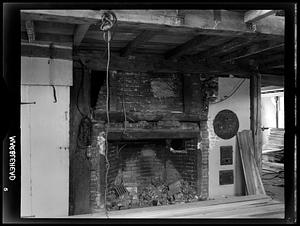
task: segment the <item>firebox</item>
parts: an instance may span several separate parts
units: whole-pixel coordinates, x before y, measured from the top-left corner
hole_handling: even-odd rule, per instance
[[[189,202],[198,200],[197,189],[197,164],[196,159],[197,143],[197,139],[182,139],[181,141],[185,144],[183,149],[176,150],[171,145],[173,139],[162,139],[158,140],[148,140],[121,142],[109,142],[109,158],[108,160],[110,165],[108,175],[107,188],[101,188],[102,191],[107,189],[107,208],[118,210],[116,209],[172,204],[180,202]],[[102,186],[106,186],[104,183]]]

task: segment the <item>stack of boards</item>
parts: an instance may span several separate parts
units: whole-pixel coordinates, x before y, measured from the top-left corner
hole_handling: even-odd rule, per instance
[[[283,159],[284,161],[284,134],[285,130],[280,128],[270,128],[270,133],[268,137],[268,142],[263,146],[262,155],[263,165],[263,169],[270,171],[279,172],[284,170]]]
[[[270,134],[269,134],[267,143],[263,146],[263,154],[276,151],[282,151],[284,148],[284,134],[285,130],[280,128],[271,128],[270,130]]]

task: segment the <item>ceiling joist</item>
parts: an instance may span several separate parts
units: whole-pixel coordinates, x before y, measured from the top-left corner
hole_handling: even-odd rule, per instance
[[[201,45],[209,38],[205,37],[207,36],[199,35],[185,43],[181,45],[180,45],[173,49],[165,53],[165,58],[168,59],[174,59],[181,56],[182,55],[189,52],[192,49],[197,48],[197,46]]]
[[[88,30],[90,25],[88,24],[80,24],[75,27],[74,35],[74,39],[73,42],[74,46],[79,46],[83,39],[85,35]]]
[[[197,54],[200,57],[204,58],[208,57],[217,56],[230,53],[250,44],[253,40],[244,39],[234,38],[234,39],[223,44],[213,47],[210,48]]]
[[[131,54],[136,48],[149,40],[156,34],[156,32],[144,30],[133,40],[127,44],[127,46],[123,48],[120,52],[120,56],[127,56]]]

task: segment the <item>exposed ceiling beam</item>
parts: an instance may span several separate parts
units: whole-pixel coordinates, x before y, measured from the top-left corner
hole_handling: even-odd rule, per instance
[[[230,53],[246,46],[250,44],[253,40],[234,38],[234,39],[225,43],[208,49],[199,53],[198,56],[203,58],[221,55]]]
[[[127,56],[131,54],[136,48],[149,40],[156,34],[156,32],[144,30],[133,40],[127,44],[127,46],[123,48],[120,52],[120,56]]]
[[[265,53],[272,50],[279,50],[284,48],[284,43],[282,44],[280,44],[263,49],[257,50],[251,50],[247,53],[244,55],[239,56],[224,60],[223,63],[229,62],[232,61],[241,60],[245,60],[245,59],[253,57],[260,54]]]
[[[244,22],[247,23],[255,23],[255,22],[260,20],[271,15],[276,13],[276,10],[251,10],[246,12],[245,13],[244,18]]]
[[[243,68],[236,64],[232,65],[227,63],[223,64],[219,62],[210,65],[205,62],[201,62],[198,58],[188,57],[181,59],[176,62],[169,60],[164,59],[164,57],[159,55],[153,55],[137,54],[131,57],[120,57],[120,55],[113,52],[111,53],[110,70],[119,70],[135,72],[149,72],[172,73],[178,72],[185,73],[202,73],[221,74],[244,75],[249,75],[254,72],[252,72],[250,67],[243,67]],[[106,62],[98,60],[103,56],[103,52],[89,51],[84,51],[79,49],[76,54],[86,65],[88,67],[94,70],[106,70]]]
[[[28,42],[31,43],[33,41],[35,41],[35,35],[34,22],[31,20],[27,20],[25,23],[26,31],[28,38]]]
[[[186,32],[191,32],[196,30],[200,34],[231,36],[254,36],[266,34],[278,36],[284,36],[284,26],[279,29],[277,27],[273,32],[273,23],[263,23],[257,27],[256,31],[251,30],[244,22],[244,17],[238,13],[233,12],[226,10],[221,10],[222,21],[216,26],[215,25],[213,10],[194,10],[195,12],[184,11],[184,20],[178,24],[178,19],[173,10],[112,10],[116,15],[120,25],[124,24],[133,27],[142,27],[146,30],[170,30],[174,31],[178,30]],[[21,10],[21,20],[35,20],[57,22],[75,24],[96,24],[100,19],[104,11],[105,10]],[[275,21],[279,18],[275,18],[273,20]]]
[[[84,38],[84,37],[90,26],[90,24],[78,24],[75,28],[74,34],[74,38],[73,42],[74,46],[79,46],[82,41]]]

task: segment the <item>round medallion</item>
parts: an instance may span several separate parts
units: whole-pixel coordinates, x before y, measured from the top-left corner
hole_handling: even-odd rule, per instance
[[[229,139],[236,135],[237,131],[238,133],[239,126],[239,122],[236,114],[230,110],[221,110],[216,116],[213,122],[214,131],[217,135],[219,137],[223,139]]]

